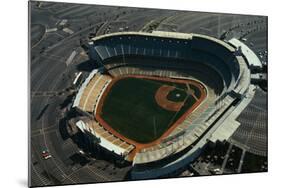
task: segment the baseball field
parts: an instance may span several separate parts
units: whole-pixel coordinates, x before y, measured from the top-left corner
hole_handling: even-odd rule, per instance
[[[201,95],[201,90],[196,85],[188,84],[184,82],[181,83],[163,80],[131,77],[126,77],[117,80],[109,86],[108,93],[104,94],[101,106],[100,105],[99,117],[103,119],[110,128],[126,138],[135,142],[144,144],[152,142],[159,138],[169,129],[173,126],[175,122],[185,114],[185,112],[194,107]],[[195,92],[198,96],[195,96]]]

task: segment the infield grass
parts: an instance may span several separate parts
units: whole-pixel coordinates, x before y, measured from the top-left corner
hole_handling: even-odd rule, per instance
[[[154,141],[170,128],[177,119],[197,101],[192,96],[185,93],[185,97],[180,97],[185,103],[181,110],[177,112],[165,110],[156,103],[155,96],[156,91],[163,85],[172,85],[181,90],[177,91],[181,91],[186,87],[185,84],[138,78],[128,77],[119,80],[113,85],[105,97],[100,116],[116,131],[126,137],[139,143],[148,143]],[[180,96],[183,96],[182,91]]]

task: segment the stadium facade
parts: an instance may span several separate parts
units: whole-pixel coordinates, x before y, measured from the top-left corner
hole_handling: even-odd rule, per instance
[[[80,87],[72,106],[80,115],[69,121],[68,132],[79,131],[92,138],[95,143],[115,155],[119,156],[125,160],[132,162],[133,168],[131,174],[132,179],[139,179],[163,177],[179,169],[193,161],[202,151],[208,142],[214,142],[227,140],[241,124],[236,119],[252,99],[255,93],[255,86],[251,84],[251,70],[255,70],[255,73],[262,68],[261,63],[253,51],[240,41],[234,38],[228,41],[224,41],[208,36],[199,34],[153,31],[152,33],[132,32],[124,32],[108,34],[92,38],[89,43],[89,56],[99,67],[91,72]],[[108,88],[117,77],[135,76],[152,77],[160,79],[183,80],[191,80],[203,86],[206,96],[203,100],[166,135],[153,144],[148,144],[144,147],[139,147],[137,143],[132,141],[104,124],[99,117],[100,102],[109,89]]]

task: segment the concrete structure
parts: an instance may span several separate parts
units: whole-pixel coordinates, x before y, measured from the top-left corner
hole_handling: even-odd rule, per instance
[[[109,150],[114,150],[116,154],[122,155],[125,159],[133,162],[132,178],[137,179],[142,179],[154,177],[160,177],[170,173],[189,163],[199,155],[206,143],[210,141],[214,142],[221,141],[228,139],[232,134],[241,124],[235,120],[251,100],[255,91],[250,82],[251,78],[250,66],[259,67],[260,65],[255,55],[246,46],[235,39],[231,39],[228,43],[209,36],[190,33],[191,34],[156,31],[151,33],[133,32],[127,32],[108,34],[93,38],[89,44],[90,56],[98,65],[102,65],[105,70],[114,77],[129,74],[148,75],[152,76],[188,79],[194,79],[204,85],[207,91],[207,97],[178,127],[175,131],[162,140],[160,144],[139,150],[136,154],[129,156],[134,146],[129,144],[127,152],[117,148],[111,144],[105,141],[100,143],[101,146]],[[87,86],[95,75],[99,75],[99,71],[94,70],[82,85],[74,102],[73,107],[77,107],[83,110],[89,111],[81,105],[81,96]],[[93,137],[97,137],[97,135],[93,133]],[[102,140],[105,137],[98,137]],[[100,93],[102,89],[97,89]]]
[[[261,62],[254,52],[245,44],[239,40],[235,38],[232,39],[228,41],[231,45],[232,45],[236,47],[237,49],[239,48],[241,49],[241,53],[244,55],[245,59],[248,63],[251,69],[252,68],[257,68],[261,69],[262,68],[262,64]]]

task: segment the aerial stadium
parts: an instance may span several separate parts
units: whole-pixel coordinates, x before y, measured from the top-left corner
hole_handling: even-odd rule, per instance
[[[29,186],[41,186],[126,181],[142,179],[188,177],[229,174],[263,172],[268,172],[268,105],[267,101],[268,33],[268,17],[263,15],[251,15],[156,9],[129,7],[31,1],[29,5],[29,95]]]
[[[234,38],[227,40],[222,40],[203,34],[156,31],[150,33],[144,32],[119,32],[97,36],[90,39],[87,45],[88,54],[95,67],[83,81],[73,101],[71,109],[77,114],[68,121],[67,128],[70,135],[80,132],[93,144],[113,156],[132,164],[132,169],[130,175],[132,179],[140,179],[164,177],[195,160],[201,153],[208,142],[216,142],[226,140],[239,128],[240,124],[236,119],[252,100],[256,88],[251,82],[252,74],[261,71],[262,63],[252,50],[240,40]]]

